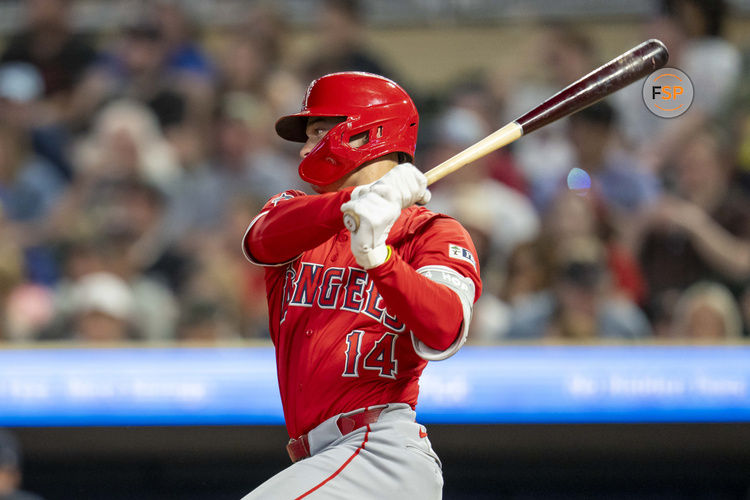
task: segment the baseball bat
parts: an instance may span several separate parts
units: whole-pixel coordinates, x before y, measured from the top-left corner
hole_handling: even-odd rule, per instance
[[[425,173],[429,185],[470,163],[550,123],[581,110],[664,66],[669,58],[666,46],[658,39],[650,39],[629,50],[574,82],[523,115]],[[348,211],[344,216],[345,227],[355,232],[359,226],[358,216]]]

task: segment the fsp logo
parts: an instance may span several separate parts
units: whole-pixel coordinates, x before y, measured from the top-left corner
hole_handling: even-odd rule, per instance
[[[656,115],[665,118],[677,117],[687,111],[693,101],[693,86],[688,76],[683,72],[675,68],[663,68],[651,74],[645,81],[643,88],[643,98],[647,108]]]

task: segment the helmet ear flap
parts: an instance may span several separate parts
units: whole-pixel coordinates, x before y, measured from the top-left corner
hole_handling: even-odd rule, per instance
[[[335,181],[356,167],[356,160],[361,154],[354,149],[350,148],[348,143],[352,136],[351,131],[352,125],[351,120],[347,119],[331,128],[328,132],[306,156],[300,163],[298,171],[301,178],[305,181],[318,186],[323,186]]]

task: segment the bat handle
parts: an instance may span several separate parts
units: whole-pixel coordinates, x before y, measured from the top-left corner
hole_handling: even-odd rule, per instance
[[[427,184],[430,185],[435,182],[452,173],[466,165],[518,139],[524,134],[524,130],[517,122],[513,121],[457,154],[426,172]]]
[[[523,135],[523,128],[516,122],[511,122],[472,146],[450,158],[439,165],[426,172],[427,184],[430,185],[440,179],[468,164],[514,141]],[[344,224],[346,228],[352,232],[356,232],[359,227],[359,219],[357,215],[350,211],[344,212]]]

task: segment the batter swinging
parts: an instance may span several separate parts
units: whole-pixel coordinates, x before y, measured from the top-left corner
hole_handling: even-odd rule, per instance
[[[299,175],[320,194],[308,196],[298,191],[286,191],[272,198],[251,222],[243,239],[243,249],[249,261],[266,267],[265,274],[272,341],[275,345],[279,386],[290,441],[287,447],[293,465],[262,484],[244,499],[324,498],[329,499],[436,499],[442,497],[442,466],[428,439],[425,428],[415,421],[419,377],[429,360],[442,360],[454,354],[465,342],[473,305],[482,291],[475,248],[466,230],[457,221],[415,205],[430,201],[424,175],[412,163],[417,139],[418,115],[410,96],[396,83],[377,75],[350,72],[327,75],[309,85],[301,112],[279,119],[275,130],[284,139],[303,143]],[[352,234],[343,224],[342,211],[358,215],[360,227]]]

